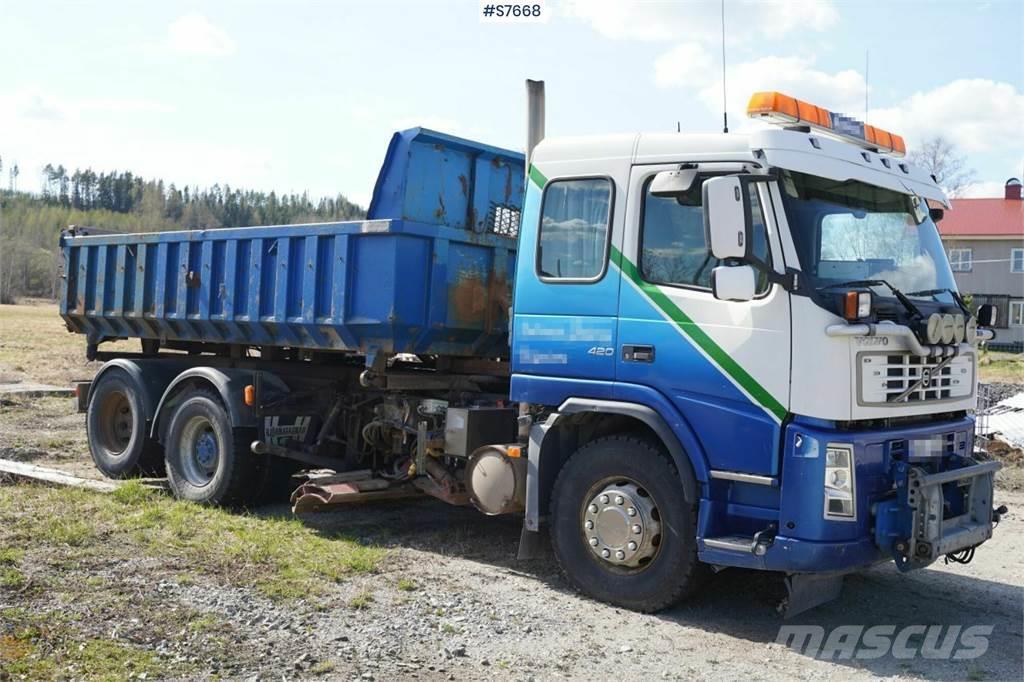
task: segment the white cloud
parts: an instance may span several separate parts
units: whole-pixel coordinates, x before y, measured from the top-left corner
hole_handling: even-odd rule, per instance
[[[996,181],[985,181],[973,183],[964,188],[957,196],[957,198],[1002,198],[1004,195],[1004,182]]]
[[[656,42],[673,40],[719,42],[721,33],[721,6],[718,0],[693,0],[686,2],[622,2],[618,0],[570,0],[560,8],[565,15],[587,22],[597,32],[612,39]],[[795,31],[819,31],[833,26],[838,20],[839,14],[831,0],[729,0],[725,7],[727,29],[730,42],[739,42],[758,36],[778,38]]]
[[[166,40],[166,45],[170,50],[179,54],[191,56],[212,56],[217,57],[230,55],[236,51],[236,44],[225,31],[211,23],[206,17],[198,13],[188,13],[178,18],[169,25]]]
[[[870,109],[868,122],[904,136],[910,148],[916,147],[924,138],[942,134],[966,155],[1021,148],[1021,125],[1024,120],[1024,95],[1009,83],[982,79],[959,79],[927,91],[914,93],[891,107]],[[828,71],[816,67],[814,58],[799,56],[769,56],[731,65],[727,68],[728,108],[733,129],[742,130],[753,126],[745,114],[748,97],[756,91],[778,91],[860,119],[864,118],[865,79],[857,70]],[[720,111],[722,101],[720,64],[708,49],[694,43],[683,43],[660,55],[654,62],[653,78],[656,85],[663,88],[680,87],[688,89],[711,111]]]
[[[716,65],[708,52],[699,45],[692,43],[682,43],[657,58],[654,65],[655,71],[654,77],[656,85],[661,88],[680,86],[703,85],[706,81],[708,75]]]
[[[1008,146],[1020,149],[1024,111],[1024,95],[1014,86],[1008,83],[982,79],[959,79],[928,91],[915,93],[894,107],[872,110],[870,117],[872,122],[908,137],[909,146],[926,137],[942,135],[955,144],[964,153],[986,152]]]
[[[753,92],[768,90],[779,91],[810,102],[819,103],[833,110],[858,115],[863,109],[865,82],[861,74],[852,70],[830,72],[816,68],[814,59],[808,57],[786,56],[770,56],[727,66],[728,106],[732,129],[741,130],[752,126],[745,114],[748,100]],[[694,91],[700,101],[713,111],[720,111],[722,104],[722,89],[720,64],[707,49],[692,43],[683,43],[656,58],[654,65],[654,82],[659,87],[683,87]]]
[[[255,188],[274,188],[274,159],[264,148],[252,144],[208,143],[204,141],[171,137],[164,132],[167,128],[159,118],[176,110],[162,102],[144,99],[87,98],[83,99],[59,98],[43,92],[29,91],[0,97],[0,130],[17,130],[19,134],[5,139],[1,152],[6,166],[17,162],[21,170],[20,188],[29,191],[39,191],[38,176],[46,163],[61,164],[68,168],[92,168],[98,171],[128,170],[147,178],[160,177],[169,182],[209,185],[224,181]]]

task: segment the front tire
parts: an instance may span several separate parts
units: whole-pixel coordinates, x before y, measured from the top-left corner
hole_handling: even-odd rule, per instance
[[[169,485],[175,497],[203,504],[226,506],[244,506],[255,501],[260,491],[262,480],[262,459],[249,450],[256,433],[252,429],[232,428],[231,421],[218,395],[205,389],[192,389],[184,397],[172,416],[166,439],[166,466]]]
[[[582,592],[607,603],[643,612],[659,611],[695,593],[706,574],[706,567],[698,561],[696,549],[696,505],[685,502],[678,471],[661,448],[635,436],[619,435],[594,440],[577,450],[564,465],[555,483],[550,506],[552,544],[557,561],[571,583]]]
[[[111,479],[121,479],[143,475],[159,475],[163,454],[159,444],[148,437],[146,430],[147,417],[142,400],[142,391],[130,374],[117,366],[104,372],[93,386],[87,410],[86,425],[88,444],[91,456],[98,470]]]

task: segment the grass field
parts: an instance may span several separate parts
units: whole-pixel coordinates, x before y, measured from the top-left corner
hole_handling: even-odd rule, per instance
[[[983,354],[979,362],[979,375],[982,382],[996,382],[1024,384],[1024,353],[987,352]]]
[[[76,379],[91,378],[100,365],[85,360],[85,336],[68,331],[59,315],[57,306],[51,302],[30,302],[17,305],[0,305],[0,383],[27,380],[63,386]],[[104,348],[138,351],[138,342],[125,341],[103,346]]]
[[[162,608],[155,597],[140,601],[138,592],[124,583],[126,578],[142,575],[145,582],[204,583],[251,589],[271,600],[286,603],[318,597],[353,576],[377,572],[385,553],[382,549],[308,527],[295,518],[260,517],[178,502],[132,481],[110,495],[72,489],[0,484],[0,679],[42,680],[81,677],[116,680],[145,673],[140,679],[168,674],[166,657],[156,655],[150,643],[164,639],[204,634],[197,648],[206,655],[231,660],[230,641],[216,635],[224,624],[201,609]],[[116,621],[135,625],[136,632],[127,637],[109,634],[106,623]],[[189,675],[188,659],[174,662],[173,675]]]

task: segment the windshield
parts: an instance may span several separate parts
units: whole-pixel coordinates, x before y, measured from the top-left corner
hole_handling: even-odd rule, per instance
[[[956,288],[935,224],[930,217],[925,200],[855,181],[838,181],[785,170],[782,176],[782,196],[801,266],[812,287],[819,288],[859,280],[883,280],[915,298],[933,298],[953,304],[953,297],[946,291],[933,294],[928,292]],[[889,295],[888,289],[875,288],[876,294]]]

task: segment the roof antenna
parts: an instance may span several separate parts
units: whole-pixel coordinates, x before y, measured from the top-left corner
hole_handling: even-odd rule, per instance
[[[723,92],[723,133],[728,133],[727,105],[726,92],[726,57],[725,34],[725,0],[721,0],[721,17],[722,39],[722,70]]]
[[[681,122],[679,121],[677,121],[677,133],[680,133],[681,131]]]
[[[869,89],[868,85],[869,81],[869,50],[865,50],[865,108],[864,121],[866,124],[868,120],[869,102]]]

